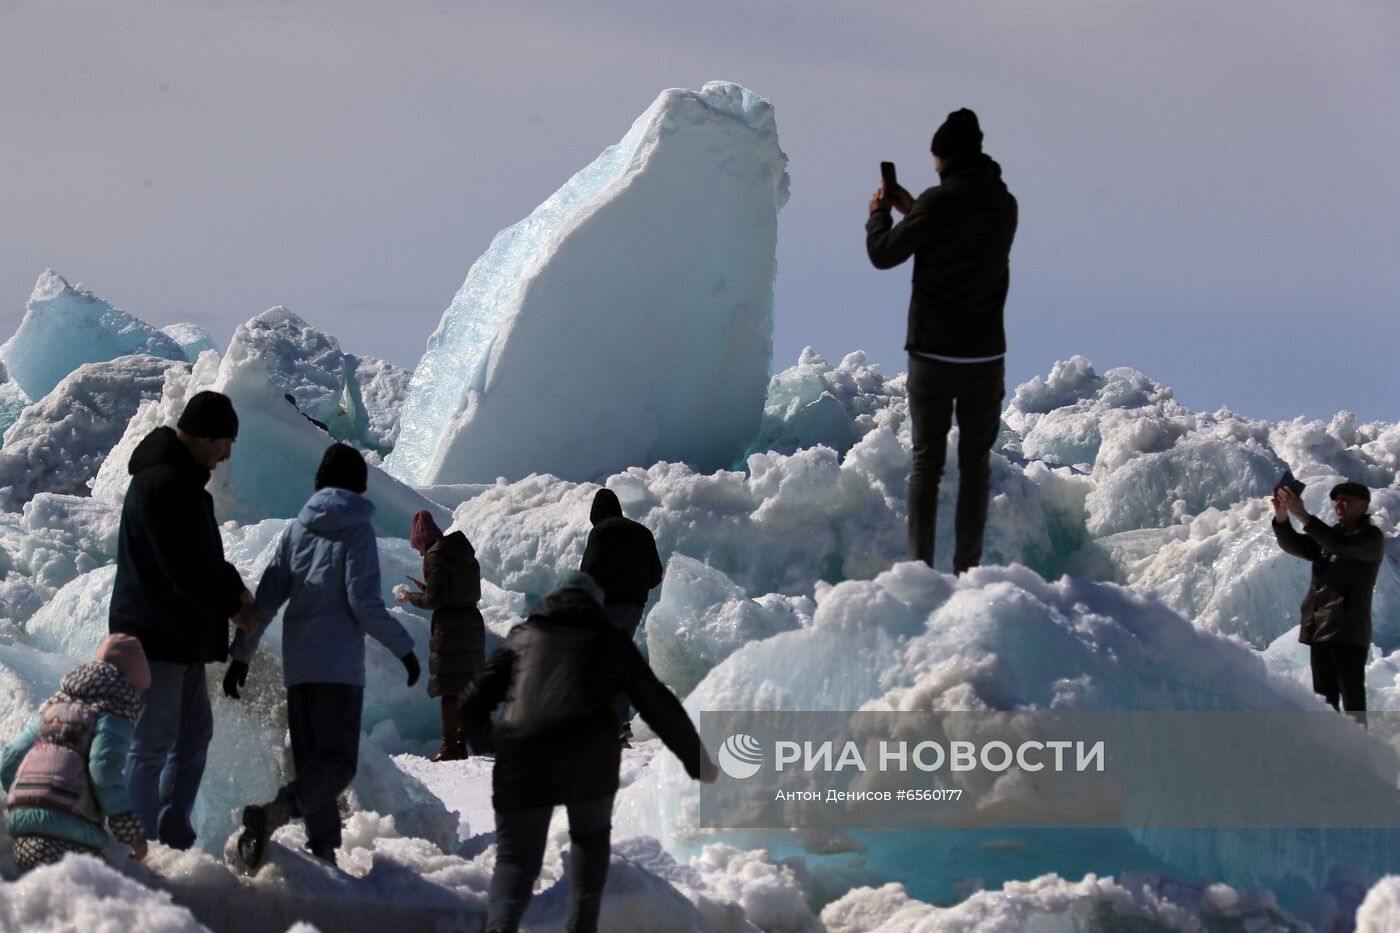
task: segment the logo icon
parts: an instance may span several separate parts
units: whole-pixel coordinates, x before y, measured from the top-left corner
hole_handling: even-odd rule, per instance
[[[740,780],[750,778],[760,770],[763,760],[762,749],[758,740],[747,734],[741,733],[729,736],[718,751],[718,765],[728,776]]]

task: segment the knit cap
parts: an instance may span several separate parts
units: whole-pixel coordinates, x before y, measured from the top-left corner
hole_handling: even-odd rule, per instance
[[[946,120],[937,130],[932,140],[931,152],[943,160],[961,154],[974,154],[982,151],[983,136],[977,116],[971,109],[963,108],[949,114]]]
[[[207,438],[237,438],[239,422],[232,403],[226,395],[211,391],[200,391],[189,400],[177,423],[178,428],[187,434]]]
[[[409,542],[411,547],[425,552],[444,536],[428,510],[420,510],[413,516],[411,532]]]
[[[100,645],[95,660],[104,662],[116,667],[131,684],[138,693],[144,693],[151,685],[151,670],[140,641],[133,636],[126,634],[112,634]]]

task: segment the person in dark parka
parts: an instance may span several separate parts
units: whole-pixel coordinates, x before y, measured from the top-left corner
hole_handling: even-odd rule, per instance
[[[976,114],[966,108],[951,113],[934,135],[930,149],[942,184],[928,189],[915,200],[908,191],[878,189],[870,202],[866,241],[869,259],[877,269],[891,269],[914,257],[905,349],[910,354],[907,382],[914,456],[909,481],[908,557],[933,564],[938,490],[946,455],[947,437],[955,415],[959,430],[958,453],[959,485],[955,518],[954,573],[961,573],[980,563],[990,487],[990,453],[999,433],[1006,347],[1003,319],[1009,284],[1009,256],[1018,223],[1018,204],[1003,180],[1000,166],[982,151],[983,135]],[[907,215],[897,224],[892,223],[891,207]]]
[[[432,761],[452,761],[466,757],[465,744],[458,724],[457,707],[459,696],[484,663],[484,620],[477,606],[481,594],[480,567],[471,544],[461,530],[444,536],[427,510],[420,510],[413,518],[409,544],[423,556],[423,578],[419,592],[409,592],[396,599],[432,612],[429,665],[428,696],[441,699],[442,745]]]
[[[129,798],[148,838],[182,850],[194,845],[196,834],[190,819],[205,766],[213,725],[204,665],[226,660],[230,617],[249,627],[256,621],[249,607],[253,600],[236,569],[225,558],[212,500],[204,488],[217,464],[229,458],[239,425],[231,401],[222,394],[206,391],[190,398],[175,428],[157,427],[134,450],[127,469],[132,476],[123,504],[118,539],[117,568],[109,610],[109,632],[137,637],[150,664],[151,684],[143,698],[125,768]]]
[[[610,821],[621,756],[613,698],[624,691],[646,722],[681,761],[690,777],[712,782],[718,774],[679,700],[658,680],[630,639],[609,624],[602,610],[602,593],[588,575],[574,571],[511,632],[461,698],[463,730],[476,750],[495,748],[492,798],[497,820],[497,861],[490,888],[488,931],[516,931],[527,907],[540,868],[553,806],[568,807],[571,843],[570,931],[595,931],[610,855]],[[489,714],[503,702],[504,707],[494,729]]]
[[[619,499],[611,489],[603,488],[596,493],[590,512],[592,526],[579,569],[594,579],[604,592],[604,612],[610,623],[630,639],[634,637],[642,618],[649,591],[662,583],[664,573],[654,537],[649,529],[637,522],[624,517]],[[626,696],[617,698],[617,714],[622,727],[622,740],[625,745],[630,738],[630,711]]]
[[[1384,533],[1367,516],[1370,491],[1359,483],[1343,482],[1329,492],[1337,522],[1331,527],[1307,512],[1296,492],[1284,486],[1274,491],[1271,502],[1274,513],[1272,528],[1282,550],[1312,563],[1311,583],[1301,606],[1299,641],[1309,646],[1314,690],[1335,709],[1343,708],[1363,722],[1366,709],[1365,668],[1371,641],[1371,610],[1372,596],[1384,556]],[[1289,516],[1297,517],[1302,527],[1301,534],[1293,528]]]

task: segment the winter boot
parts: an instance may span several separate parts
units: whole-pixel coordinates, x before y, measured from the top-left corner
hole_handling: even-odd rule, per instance
[[[265,860],[267,844],[275,830],[287,824],[294,816],[292,804],[280,794],[277,799],[265,805],[248,805],[243,812],[243,832],[237,843],[237,849],[240,860],[250,873],[256,872]]]
[[[444,695],[441,699],[442,743],[438,752],[430,760],[434,762],[455,761],[467,758],[466,748],[458,722],[457,695]]]
[[[315,858],[327,863],[332,867],[338,867],[336,852],[336,846],[328,843],[316,843],[318,844],[307,843],[306,847]]]

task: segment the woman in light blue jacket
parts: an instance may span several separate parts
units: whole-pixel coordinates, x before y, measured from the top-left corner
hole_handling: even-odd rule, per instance
[[[246,680],[249,663],[268,624],[285,602],[282,636],[284,678],[288,695],[288,719],[295,776],[268,805],[245,807],[238,853],[246,868],[253,872],[262,864],[271,832],[296,817],[304,820],[311,854],[333,864],[342,838],[337,796],[351,784],[356,771],[365,678],[364,635],[370,634],[403,661],[412,687],[421,673],[411,637],[386,608],[381,597],[377,542],[371,522],[374,506],[363,494],[367,487],[367,465],[358,451],[341,443],[327,448],[316,474],[315,492],[283,535],[257,589],[255,607],[261,622],[250,638],[240,628],[231,647],[232,660],[224,681],[224,692],[235,699]]]

